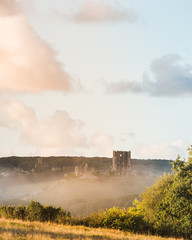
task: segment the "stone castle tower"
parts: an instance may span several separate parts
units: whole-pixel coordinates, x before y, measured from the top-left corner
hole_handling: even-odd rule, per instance
[[[113,151],[112,167],[113,171],[117,172],[121,175],[126,175],[127,172],[132,169],[131,152],[132,151]]]

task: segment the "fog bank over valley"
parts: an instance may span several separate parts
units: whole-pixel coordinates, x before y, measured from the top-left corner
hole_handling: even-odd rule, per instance
[[[0,158],[0,203],[7,204],[27,204],[32,200],[38,201],[42,204],[47,204],[55,206],[60,206],[67,209],[74,215],[86,215],[92,212],[115,206],[124,207],[126,208],[130,206],[135,198],[138,198],[140,193],[148,186],[152,185],[157,177],[161,176],[165,172],[171,172],[171,161],[163,160],[140,160],[132,159],[132,169],[129,170],[126,175],[115,174],[111,169],[112,158],[105,158],[65,157],[54,157],[44,158],[32,157],[28,158],[10,157],[10,158]]]

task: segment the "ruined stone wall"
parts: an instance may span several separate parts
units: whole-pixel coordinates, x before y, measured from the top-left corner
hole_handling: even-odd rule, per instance
[[[113,151],[112,167],[113,171],[114,171],[122,175],[125,175],[130,169],[131,171],[132,166],[131,155],[131,151]]]

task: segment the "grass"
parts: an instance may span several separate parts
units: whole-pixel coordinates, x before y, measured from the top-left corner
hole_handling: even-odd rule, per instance
[[[78,240],[163,240],[167,239],[172,240],[176,238],[166,238],[154,236],[141,235],[128,233],[116,230],[102,229],[97,229],[80,226],[68,226],[60,225],[49,223],[29,222],[25,222],[18,220],[12,220],[0,219],[0,240],[53,240],[51,239],[59,240],[63,239]]]

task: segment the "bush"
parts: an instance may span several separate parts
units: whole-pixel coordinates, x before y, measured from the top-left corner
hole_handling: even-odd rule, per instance
[[[32,221],[43,221],[43,206],[39,203],[34,201],[30,201],[32,202],[27,206],[26,210],[27,214],[27,220]]]
[[[25,220],[26,218],[26,207],[24,206],[17,206],[19,207],[15,208],[15,213],[14,214],[16,219]]]
[[[37,202],[33,201],[31,201],[31,202],[27,207],[23,206],[13,207],[15,206],[1,206],[0,209],[0,217],[6,218],[9,219],[18,219],[31,221],[50,222],[55,223],[66,224],[70,223],[71,219],[71,217],[70,212],[66,211],[65,209],[53,207],[51,206],[44,206]]]
[[[106,209],[105,211],[100,211],[96,213],[92,213],[92,214],[86,217],[78,218],[72,218],[71,224],[74,225],[85,225],[83,226],[98,228],[98,227],[105,228],[120,229],[118,230],[137,232],[143,233],[144,232],[148,229],[146,224],[143,218],[143,216],[133,209],[128,210],[119,208],[118,207],[114,207],[110,209]]]
[[[99,227],[104,227],[103,223],[104,213],[103,211],[99,211],[99,212],[90,214],[90,216],[83,218],[83,225],[90,227],[98,228]]]

